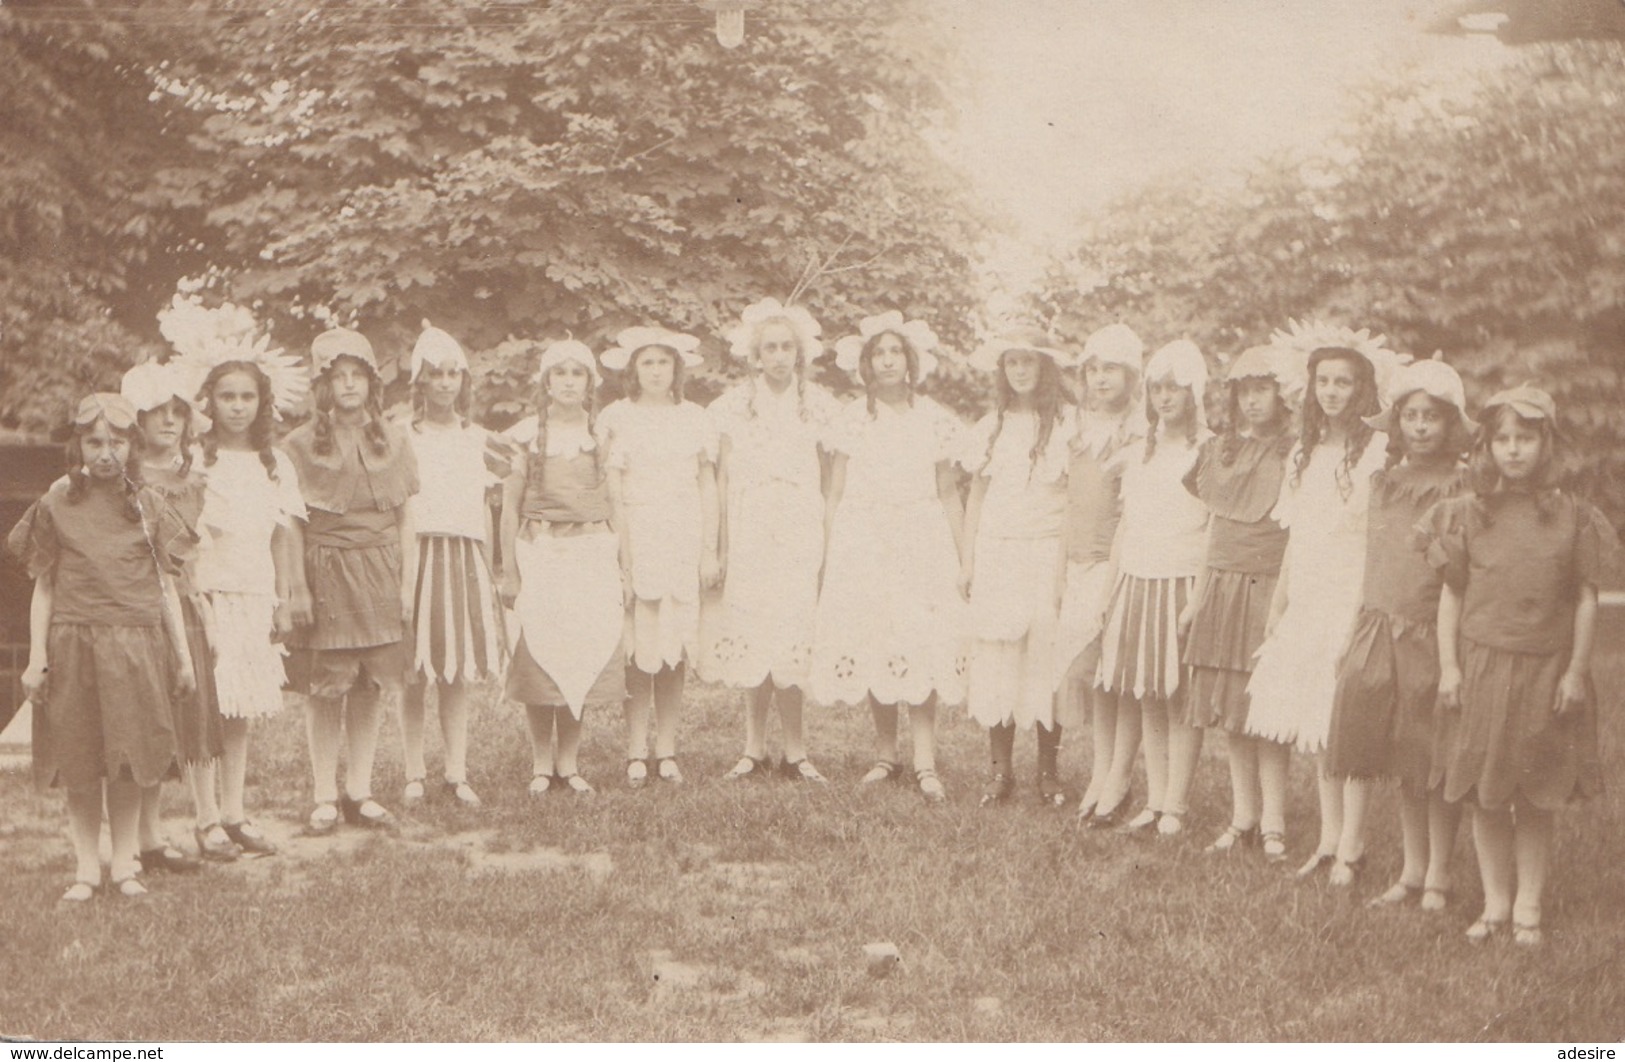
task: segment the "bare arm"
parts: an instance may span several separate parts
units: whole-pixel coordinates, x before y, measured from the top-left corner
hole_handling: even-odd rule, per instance
[[[633,593],[632,576],[633,550],[624,497],[624,474],[622,470],[612,468],[608,471],[606,479],[612,512],[620,544],[620,562],[623,580],[623,595],[628,605],[632,603]]]
[[[175,657],[177,687],[181,694],[189,694],[196,689],[196,676],[184,624],[178,592],[172,579],[166,574],[161,573],[163,624],[170,641]]]
[[[1458,642],[1461,607],[1461,596],[1447,584],[1442,588],[1437,615],[1437,631],[1440,666],[1440,678],[1438,690],[1438,703],[1447,710],[1460,708],[1460,691],[1462,679],[1458,655]]]
[[[1593,647],[1598,600],[1596,587],[1588,583],[1582,584],[1575,610],[1573,641],[1569,665],[1559,683],[1554,710],[1561,715],[1581,706],[1586,701],[1591,652]]]
[[[418,551],[414,518],[411,500],[407,499],[396,511],[399,535],[401,566],[400,604],[403,621],[408,625],[412,624]]]
[[[990,481],[985,475],[975,475],[972,480],[963,514],[963,530],[958,539],[960,554],[960,571],[958,585],[959,593],[968,600],[974,575],[975,545],[983,506]],[[942,489],[941,477],[939,470],[939,497]],[[956,484],[954,493],[957,499],[958,492]]]
[[[29,619],[30,627],[30,651],[28,664],[20,679],[27,698],[38,700],[44,693],[48,676],[48,634],[54,612],[54,572],[48,570],[36,578],[30,605]]]
[[[273,530],[272,549],[275,571],[276,591],[279,603],[276,615],[276,630],[284,635],[294,627],[307,626],[313,621],[313,606],[305,570],[303,532],[301,523],[296,520],[284,525],[279,525]]]
[[[727,563],[729,539],[728,532],[728,490],[731,443],[729,435],[722,435],[719,441],[719,451],[715,471],[718,516],[718,563],[719,569],[725,579]]]
[[[701,586],[709,588],[719,584],[721,573],[719,551],[719,518],[720,512],[716,471],[714,463],[702,455],[699,459],[699,484],[702,526]]]
[[[963,557],[965,548],[964,505],[959,490],[958,479],[951,461],[939,461],[937,465],[937,481],[938,495],[949,523],[957,554]]]
[[[520,577],[514,553],[518,537],[519,517],[526,477],[523,464],[516,462],[503,482],[501,513],[499,524],[501,563],[498,592],[504,605],[510,608],[514,606],[520,586]]]

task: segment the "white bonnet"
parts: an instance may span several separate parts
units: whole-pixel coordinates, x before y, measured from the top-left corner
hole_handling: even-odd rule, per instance
[[[1395,371],[1384,396],[1385,409],[1381,412],[1364,420],[1375,429],[1390,434],[1397,428],[1398,408],[1409,395],[1420,392],[1454,407],[1461,415],[1465,428],[1469,433],[1476,432],[1478,426],[1467,414],[1465,388],[1459,373],[1436,353],[1433,358],[1411,362]]]
[[[137,364],[125,372],[121,380],[119,393],[141,414],[163,406],[178,397],[190,410],[193,434],[201,434],[211,426],[211,421],[201,413],[197,395],[205,378],[197,365],[174,359],[162,364],[150,360]]]
[[[441,369],[455,369],[467,372],[470,367],[466,353],[457,340],[444,330],[433,327],[426,318],[423,322],[423,329],[415,343],[411,355],[410,377],[415,383],[426,365]]]
[[[601,362],[605,368],[617,371],[625,370],[637,352],[649,346],[660,346],[676,351],[685,368],[696,368],[704,361],[698,352],[700,341],[697,337],[655,326],[635,326],[621,330],[615,337],[616,345],[602,353]]]
[[[536,382],[541,385],[545,385],[548,372],[558,365],[568,362],[576,362],[586,368],[595,387],[601,383],[601,377],[596,360],[590,348],[583,342],[572,339],[566,339],[553,342],[544,349],[535,376]]]
[[[836,344],[836,364],[855,379],[860,378],[860,366],[863,348],[873,338],[887,332],[897,333],[913,348],[919,359],[919,373],[921,380],[930,374],[938,364],[935,351],[939,341],[933,330],[922,320],[905,320],[901,312],[893,310],[863,318],[859,324],[859,333],[842,337]]]
[[[1130,370],[1138,376],[1143,368],[1144,343],[1133,329],[1122,323],[1113,323],[1097,330],[1088,337],[1083,348],[1081,362],[1098,361],[1104,364],[1116,364]]]

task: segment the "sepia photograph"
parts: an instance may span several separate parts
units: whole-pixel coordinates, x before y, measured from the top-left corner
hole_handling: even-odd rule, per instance
[[[1625,1020],[1625,0],[49,0],[0,0],[0,1038],[14,1059],[61,1045],[688,1043],[1537,1044],[1611,1058]]]

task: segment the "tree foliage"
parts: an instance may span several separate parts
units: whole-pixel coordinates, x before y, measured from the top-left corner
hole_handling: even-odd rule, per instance
[[[1290,317],[1323,316],[1384,332],[1402,348],[1424,357],[1438,349],[1468,377],[1471,400],[1482,401],[1496,387],[1533,380],[1553,392],[1582,460],[1577,482],[1618,516],[1625,515],[1625,425],[1618,413],[1625,395],[1625,186],[1625,47],[1618,42],[1573,42],[1536,48],[1462,97],[1414,83],[1370,89],[1345,137],[1321,158],[1261,162],[1235,187],[1211,188],[1189,174],[1142,190],[1104,212],[1075,251],[1054,265],[1036,304],[1061,332],[1077,338],[1110,319],[1126,320],[1154,341],[1189,335],[1211,353],[1227,356],[1262,340]]]

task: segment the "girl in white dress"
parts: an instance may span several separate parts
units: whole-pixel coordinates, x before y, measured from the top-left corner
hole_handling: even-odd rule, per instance
[[[530,795],[538,798],[557,788],[577,795],[594,792],[579,770],[578,758],[584,709],[618,706],[625,702],[627,673],[622,647],[629,584],[623,587],[621,518],[615,507],[602,447],[595,433],[599,370],[593,352],[580,341],[563,340],[544,349],[537,372],[537,413],[510,428],[507,436],[523,448],[523,460],[515,463],[505,483],[502,525],[502,596],[514,612],[513,655],[504,694],[525,705],[533,757]]]
[[[683,372],[701,364],[696,337],[647,326],[622,330],[601,361],[606,368],[625,372],[626,397],[606,407],[599,425],[608,446],[609,489],[623,518],[622,549],[631,590],[627,647],[628,785],[639,788],[648,780],[649,716],[652,705],[655,725],[654,755],[659,778],[673,783],[683,781],[676,757],[676,731],[682,700],[686,662],[697,657],[700,587],[714,585],[719,575],[715,429],[702,408],[683,399]]]
[[[960,587],[970,602],[975,640],[970,662],[968,700],[971,717],[988,729],[992,768],[980,800],[984,807],[1008,800],[1014,791],[1013,748],[1017,727],[1037,727],[1037,789],[1041,803],[1054,804],[1062,793],[1056,763],[1062,733],[1054,717],[1054,656],[1059,605],[1069,440],[1074,431],[1073,412],[1061,378],[1061,366],[1071,360],[1041,333],[1031,330],[997,338],[972,355],[971,366],[996,376],[996,409],[977,422],[960,463],[972,477],[964,522]]]
[[[762,777],[772,769],[765,752],[769,708],[778,703],[784,749],[781,773],[792,780],[825,781],[807,756],[803,710],[823,554],[826,499],[824,488],[824,442],[841,406],[827,391],[805,379],[807,366],[821,351],[820,326],[804,308],[765,299],[747,308],[731,336],[733,356],[748,365],[751,376],[722,395],[708,408],[719,436],[718,491],[722,504],[721,535],[723,582],[718,592],[707,596],[702,609],[702,675],[712,681],[750,691],[742,757],[724,778]]]
[[[938,702],[959,703],[965,695],[967,614],[956,585],[963,510],[953,463],[962,450],[962,424],[951,412],[913,389],[935,366],[936,336],[923,321],[907,321],[895,311],[863,319],[859,332],[837,343],[837,365],[862,381],[867,394],[843,408],[831,437],[832,461],[824,578],[815,629],[810,693],[819,703],[869,704],[876,724],[876,763],[862,780],[870,784],[898,777],[898,706],[907,705],[913,739],[913,773],[922,796],[935,803],[947,799],[935,767],[935,727]]]
[[[501,672],[502,622],[490,576],[490,514],[485,491],[498,481],[484,461],[490,434],[469,419],[473,387],[466,353],[452,336],[426,322],[412,352],[413,420],[408,437],[418,462],[421,490],[414,503],[417,554],[413,612],[415,650],[410,680],[403,695],[401,721],[406,782],[402,800],[410,807],[425,797],[424,726],[428,685],[434,683],[444,751],[444,787],[462,806],[478,806],[481,800],[467,780],[469,685]]]
[[[1201,731],[1190,725],[1184,709],[1185,689],[1177,620],[1187,604],[1202,566],[1208,511],[1184,489],[1183,480],[1193,466],[1206,432],[1203,412],[1207,370],[1201,351],[1189,340],[1176,340],[1157,350],[1146,366],[1147,413],[1151,426],[1142,452],[1129,454],[1123,466],[1122,515],[1116,548],[1119,570],[1107,616],[1096,683],[1101,690],[1119,696],[1112,768],[1101,793],[1096,819],[1111,822],[1126,803],[1135,754],[1143,740],[1148,793],[1145,808],[1123,828],[1136,831],[1155,826],[1162,836],[1182,833],[1189,789],[1200,751]]]
[[[1291,748],[1317,756],[1324,750],[1330,727],[1338,663],[1351,634],[1361,601],[1369,488],[1372,473],[1384,465],[1387,439],[1362,419],[1379,412],[1385,377],[1399,359],[1366,333],[1301,325],[1293,334],[1277,334],[1271,342],[1310,349],[1300,439],[1292,453],[1274,517],[1289,536],[1263,642],[1248,686],[1249,704],[1245,732],[1268,742],[1260,745],[1261,819],[1266,858],[1284,859],[1285,762]],[[1321,833],[1315,852],[1297,873],[1302,878],[1330,866],[1332,883],[1351,884],[1364,853],[1343,847],[1362,843],[1366,781],[1334,779],[1317,769]]]

